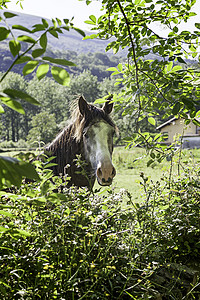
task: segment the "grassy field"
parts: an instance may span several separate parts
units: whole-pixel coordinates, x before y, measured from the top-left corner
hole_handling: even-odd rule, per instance
[[[165,159],[160,163],[153,163],[151,166],[147,167],[147,163],[149,159],[149,157],[144,149],[140,148],[135,148],[127,149],[121,146],[122,147],[115,147],[113,154],[113,163],[116,169],[117,173],[112,185],[112,187],[117,193],[120,189],[124,189],[131,193],[132,197],[135,201],[138,201],[141,194],[141,185],[140,183],[141,179],[140,174],[142,173],[151,180],[154,181],[159,180],[163,174],[169,177],[171,162]],[[183,164],[187,164],[189,161],[195,163],[195,161],[200,161],[200,149],[192,149],[188,150],[183,150],[181,155]],[[11,152],[4,152],[0,155],[9,156],[16,156],[18,152],[16,150]],[[177,175],[177,165],[176,161],[179,157],[175,157],[173,165],[173,172]],[[96,181],[95,184],[95,188],[99,189],[100,187]]]
[[[117,174],[114,180],[113,185],[117,191],[122,188],[127,189],[131,194],[134,200],[137,201],[141,192],[141,187],[140,183],[141,179],[140,175],[142,171],[143,174],[151,180],[156,181],[160,179],[162,175],[169,176],[170,172],[171,162],[165,159],[160,163],[153,163],[151,166],[147,167],[147,163],[149,158],[144,149],[138,148],[125,149],[125,147],[115,147],[113,155],[113,163],[117,170]],[[189,161],[193,163],[200,160],[200,149],[192,149],[188,150],[183,150],[181,155],[182,157],[182,165],[187,164]],[[173,172],[176,176],[177,172],[177,163],[178,157],[174,157]]]
[[[149,159],[144,149],[140,148],[125,149],[124,147],[115,147],[113,155],[113,163],[117,171],[117,173],[113,183],[113,185],[117,191],[123,188],[129,191],[132,195],[133,199],[137,201],[139,196],[141,187],[140,183],[141,179],[140,174],[143,173],[147,177],[153,180],[160,178],[161,174],[166,170],[170,163],[166,161],[160,164],[154,164],[150,167],[147,167],[147,163]]]

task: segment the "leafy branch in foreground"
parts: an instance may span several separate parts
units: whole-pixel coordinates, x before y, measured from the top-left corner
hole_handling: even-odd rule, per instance
[[[25,64],[23,68],[23,75],[25,76],[30,74],[35,71],[38,79],[40,80],[46,76],[49,71],[50,71],[54,79],[60,84],[65,86],[69,85],[70,79],[69,73],[66,71],[65,67],[76,65],[72,62],[64,59],[58,59],[50,57],[44,55],[46,51],[48,43],[48,34],[50,34],[56,38],[65,31],[69,31],[71,27],[83,36],[85,36],[83,31],[73,26],[72,22],[68,19],[64,19],[64,24],[60,19],[56,18],[56,20],[52,19],[52,24],[49,24],[46,20],[42,18],[42,23],[33,25],[31,30],[28,28],[21,25],[14,25],[10,29],[8,19],[18,16],[15,14],[7,11],[2,14],[0,20],[5,25],[0,27],[0,41],[9,40],[9,48],[14,59],[10,66],[0,79],[0,83],[4,80],[7,75],[12,69],[15,64]],[[20,98],[33,104],[39,105],[38,102],[28,95],[19,91],[13,90],[3,90],[0,94],[1,103],[21,113],[24,113],[23,109],[20,103],[16,101],[16,98]],[[25,42],[26,48],[25,52],[22,50],[22,46]],[[15,36],[18,30],[25,33]],[[4,111],[3,107],[0,105],[0,112]]]
[[[126,112],[126,114],[130,114],[135,123],[135,132],[139,132],[141,121],[146,117],[150,125],[156,125],[156,119],[159,111],[163,113],[163,118],[167,118],[172,115],[184,118],[187,125],[191,121],[200,124],[196,118],[199,109],[200,91],[199,79],[200,73],[187,59],[194,59],[198,57],[198,51],[200,31],[200,23],[195,23],[195,31],[181,30],[179,25],[188,21],[195,13],[191,11],[196,0],[174,2],[161,0],[157,1],[145,0],[143,1],[109,0],[102,1],[103,14],[98,18],[92,15],[86,23],[91,24],[94,30],[98,30],[98,34],[94,34],[90,37],[103,39],[116,38],[108,44],[106,50],[112,49],[115,54],[121,49],[127,49],[127,61],[124,65],[119,64],[117,68],[109,68],[113,75],[117,75],[116,84],[121,84],[123,87],[121,93],[114,97],[114,101],[119,102]],[[160,24],[160,29],[164,27],[168,29],[160,33],[156,33],[156,24]],[[86,1],[88,5],[90,1]]]
[[[25,177],[29,179],[38,180],[40,179],[34,167],[30,164],[26,162],[17,160],[16,158],[7,157],[3,156],[5,157],[0,156],[0,190],[3,188],[10,187],[13,185],[19,188],[21,184],[23,178]]]
[[[52,35],[56,38],[58,38],[58,34],[62,34],[64,30],[69,31],[70,28],[74,28],[76,30],[84,36],[84,32],[73,27],[73,25],[68,19],[64,19],[64,25],[61,20],[57,19],[56,20],[52,19],[52,23],[50,26],[47,21],[48,20],[42,19],[42,24],[36,24],[32,26],[32,30],[28,28],[21,25],[12,25],[12,30],[8,24],[7,19],[14,17],[18,15],[8,12],[4,12],[2,19],[6,26],[0,27],[1,40],[7,39],[11,34],[12,38],[9,42],[9,47],[14,59],[8,70],[5,72],[0,80],[0,82],[5,78],[15,64],[21,64],[26,63],[23,69],[24,76],[29,74],[36,70],[36,74],[39,80],[43,78],[49,70],[50,66],[52,75],[56,81],[63,85],[69,85],[69,76],[68,72],[64,69],[59,67],[60,65],[65,66],[75,66],[75,64],[69,61],[62,59],[54,59],[50,57],[41,57],[46,51],[48,40],[48,34]],[[21,42],[25,42],[27,46],[27,50],[19,52],[21,51]],[[25,32],[26,34],[15,36],[14,32],[16,32],[16,30],[20,30],[20,32]],[[39,31],[40,33],[39,37],[35,38],[38,34]],[[37,44],[37,48],[35,47]]]

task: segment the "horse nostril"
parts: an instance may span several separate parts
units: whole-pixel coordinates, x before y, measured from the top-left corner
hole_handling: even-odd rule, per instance
[[[106,182],[105,178],[102,178],[102,182],[105,183]]]
[[[116,171],[114,167],[113,166],[112,174],[113,178],[116,174]]]
[[[102,172],[101,168],[98,168],[97,171],[97,176],[100,177],[102,176]]]

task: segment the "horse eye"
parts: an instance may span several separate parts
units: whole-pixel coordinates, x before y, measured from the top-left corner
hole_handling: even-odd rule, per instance
[[[87,140],[89,137],[88,133],[85,133],[84,136]]]

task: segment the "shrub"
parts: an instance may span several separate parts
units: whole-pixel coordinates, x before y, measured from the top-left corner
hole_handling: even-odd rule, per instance
[[[16,142],[10,141],[4,141],[0,143],[0,148],[5,149],[3,148],[7,149],[18,148],[20,149],[21,148],[25,149],[30,147],[29,143],[22,139],[20,139]]]
[[[193,299],[199,294],[199,233],[200,227],[198,203],[200,194],[198,177],[199,167],[185,169],[185,176],[174,178],[169,177],[153,183],[141,173],[141,184],[143,188],[142,203],[135,203],[127,191],[122,190],[118,193],[108,188],[106,192],[98,191],[92,193],[85,189],[67,188],[62,182],[61,178],[53,176],[49,168],[51,164],[50,160],[44,163],[35,162],[37,169],[40,173],[41,182],[25,184],[14,193],[1,192],[1,213],[2,217],[0,242],[1,246],[1,287],[0,291],[1,299],[132,299]],[[59,191],[62,184],[62,193]]]
[[[11,141],[4,141],[0,143],[0,147],[3,148],[7,148],[5,149],[9,148],[7,149],[11,148],[15,148],[15,142]]]

